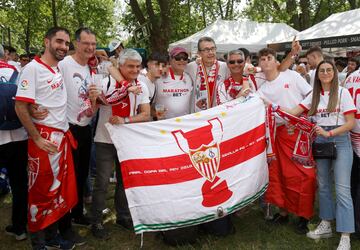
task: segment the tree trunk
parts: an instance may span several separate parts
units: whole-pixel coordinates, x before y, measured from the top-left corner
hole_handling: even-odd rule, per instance
[[[306,29],[310,27],[310,4],[309,0],[300,0],[301,17],[300,30],[302,30]]]
[[[7,30],[8,32],[8,43],[10,47],[11,45],[11,30],[9,26]]]
[[[56,2],[55,1],[57,0],[51,0],[51,7],[52,11],[53,25],[54,27],[58,27],[57,20],[56,6]]]
[[[28,14],[27,23],[26,27],[25,28],[25,49],[27,54],[31,53],[30,52],[30,14]]]
[[[356,0],[348,0],[348,1],[350,5],[350,9],[352,10],[357,8],[357,5]]]

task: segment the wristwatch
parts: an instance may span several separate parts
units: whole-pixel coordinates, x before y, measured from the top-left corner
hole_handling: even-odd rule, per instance
[[[124,120],[125,124],[131,123],[130,122],[130,121],[129,117],[125,117]]]

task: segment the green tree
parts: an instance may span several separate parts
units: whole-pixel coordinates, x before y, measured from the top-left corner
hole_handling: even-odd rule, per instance
[[[1,8],[0,13],[0,23],[4,30],[10,29],[11,33],[11,44],[18,49],[23,49],[28,52],[41,49],[43,45],[43,36],[47,29],[53,26],[61,26],[69,29],[72,33],[80,27],[86,26],[94,30],[97,35],[97,40],[100,45],[106,45],[113,35],[114,27],[114,0],[94,0],[90,1],[84,0],[53,0],[49,1],[33,0],[7,0],[0,3]],[[6,39],[5,43],[9,44],[8,38]]]
[[[306,29],[323,20],[334,13],[345,11],[350,9],[350,3],[339,0],[265,0],[255,0],[251,1],[248,1],[243,16],[255,21],[270,22],[282,22],[287,24],[300,31]],[[353,1],[349,0],[349,2],[355,2],[353,6],[357,6],[356,0]]]
[[[158,0],[154,1],[148,0],[130,0],[127,2],[128,6],[126,13],[122,19],[122,24],[127,28],[128,32],[134,34],[133,38],[129,41],[130,46],[139,46],[148,48],[151,50],[161,51],[165,52],[167,50],[169,43],[186,37],[204,28],[209,24],[219,18],[230,20],[240,17],[236,6],[242,0]],[[141,37],[143,33],[145,36]]]

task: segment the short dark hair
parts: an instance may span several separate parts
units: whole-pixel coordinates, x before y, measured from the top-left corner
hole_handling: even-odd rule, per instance
[[[276,51],[274,49],[270,48],[265,48],[261,49],[258,53],[258,57],[260,58],[260,57],[269,55],[269,54],[274,56],[276,59]]]
[[[45,34],[45,38],[50,39],[56,35],[56,33],[61,31],[64,32],[70,36],[70,34],[69,30],[65,29],[67,28],[57,27],[53,27],[49,29]]]
[[[335,66],[339,66],[343,68],[345,68],[347,65],[346,61],[345,63],[344,60],[340,59],[339,59],[335,61]]]
[[[8,46],[8,49],[9,53],[16,53],[17,51],[14,47],[10,46]]]
[[[353,57],[354,58],[350,58],[349,57],[348,62],[355,62],[358,67],[360,63],[359,64],[359,60]]]
[[[148,57],[145,63],[144,61],[144,63],[146,66],[149,61],[158,61],[156,62],[167,64],[169,61],[169,56],[166,54],[161,53],[157,52],[152,52]]]
[[[314,46],[314,47],[309,48],[306,53],[305,55],[307,56],[311,54],[317,52],[315,53],[319,53],[322,57],[323,55],[322,49],[318,46]]]
[[[200,46],[201,42],[210,42],[214,43],[215,46],[215,42],[213,38],[209,37],[201,37],[198,41],[197,48],[198,46],[198,51],[202,51],[201,50]]]
[[[249,56],[250,58],[250,51],[245,48],[239,48],[238,50],[242,51],[245,57],[245,61]]]
[[[90,28],[84,27],[82,27],[78,29],[75,32],[75,39],[76,41],[80,41],[80,37],[82,32],[84,32],[90,35],[90,34],[95,35],[95,34]]]
[[[30,57],[26,54],[21,54],[19,57],[19,59],[25,58],[29,58]]]

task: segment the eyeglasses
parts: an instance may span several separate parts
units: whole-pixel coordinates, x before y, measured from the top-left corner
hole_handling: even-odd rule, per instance
[[[91,46],[92,47],[96,47],[96,43],[87,42],[79,41],[79,43],[80,43],[87,47]]]
[[[208,48],[200,49],[201,52],[209,53],[210,52],[216,52],[216,47],[210,47],[212,48]]]
[[[239,59],[241,60],[229,60],[228,63],[232,65],[236,63],[239,64],[241,64],[245,61],[243,60]]]
[[[187,61],[188,60],[188,56],[184,55],[177,55],[173,57],[176,61],[182,61],[180,60]]]
[[[325,72],[328,73],[333,73],[334,69],[333,71],[333,68],[327,68],[323,69],[319,69],[319,73],[324,74]]]

